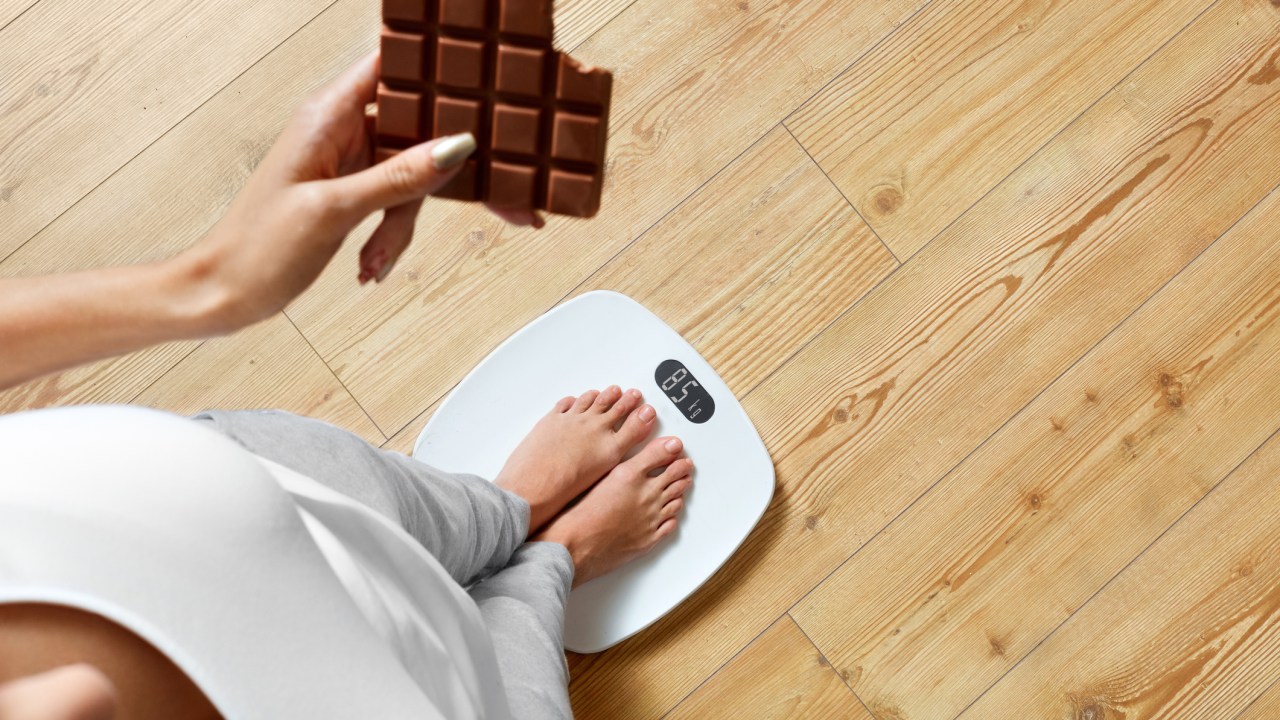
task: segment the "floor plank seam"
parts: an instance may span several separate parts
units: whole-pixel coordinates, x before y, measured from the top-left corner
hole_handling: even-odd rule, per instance
[[[1264,697],[1274,690],[1280,687],[1280,676],[1261,692],[1235,716],[1231,720],[1237,720],[1245,715]]]
[[[187,360],[209,341],[202,340],[196,343],[194,347],[175,362],[167,369],[129,398],[128,404],[135,405],[138,403],[138,399],[167,376],[175,369]]]
[[[828,668],[838,677],[849,692],[861,705],[870,717],[874,720],[879,720],[879,718],[849,683],[844,673],[837,669],[828,656],[821,650],[794,616],[788,611],[785,615],[796,627],[819,655]]]
[[[832,78],[821,86],[813,93],[798,104],[782,121],[784,123],[792,117],[802,108],[824,92],[860,62],[891,38],[902,28],[908,25],[919,15],[932,5],[935,0],[927,0],[898,24],[889,29],[887,33],[855,58],[847,65],[834,74]]]
[[[819,587],[897,522],[940,484],[1027,410],[1045,393],[1095,351],[1163,291],[1220,240],[1227,235],[1248,215],[1274,193],[1280,191],[1280,184],[1266,193],[1218,236],[1214,241],[1208,244],[1124,317],[1040,390],[962,458],[944,472],[917,497],[880,528],[788,608],[786,612],[792,612]],[[875,292],[874,288],[867,296]]]
[[[1219,0],[1212,0],[1208,5],[1176,32],[1168,38],[1120,79],[1046,140],[978,198],[944,226],[927,242],[907,258],[914,257],[924,250],[974,209],[1069,129],[1076,125],[1080,120],[1100,102],[1108,97],[1126,82],[1131,77],[1142,68],[1209,11],[1218,4]]]
[[[265,59],[269,57],[335,5],[340,0],[332,0],[329,4],[258,58],[221,86],[142,148],[82,195],[79,199],[69,205],[0,259],[0,267],[22,249],[55,223],[141,156],[205,106]]]
[[[779,123],[787,132],[809,159],[812,164],[821,172],[831,186],[838,192],[855,214],[877,239],[881,245],[901,267],[902,261],[883,240],[880,235],[846,194],[830,177],[826,171],[815,159],[804,144],[800,141],[786,124],[785,120]]]
[[[663,720],[668,717],[682,704],[710,681],[720,672],[747,650],[781,619],[789,616],[785,611],[772,620],[754,636],[722,663],[714,669],[692,689],[681,697],[659,716],[659,720]]]
[[[31,4],[22,9],[20,12],[2,26],[0,26],[0,33],[3,33],[4,30],[17,21],[38,4],[42,0],[32,0]]]
[[[1277,428],[1235,466],[1234,466],[1194,503],[1136,555],[1065,618],[993,682],[951,719],[960,718],[971,707],[985,696],[1045,643],[1053,637],[1083,609],[1107,588],[1111,586],[1119,577],[1178,525],[1203,502],[1212,495],[1261,449],[1280,434],[1280,428]]]
[[[571,54],[602,31],[618,18],[631,9],[639,0],[631,0],[626,6],[620,9],[602,23],[594,30],[570,48],[561,50]]]
[[[342,379],[318,352],[314,346],[289,315],[286,311],[281,311],[281,315],[285,317],[298,334],[306,343],[311,351],[330,374],[339,384],[379,433],[383,438],[383,442],[378,446],[380,447],[390,441],[390,437],[380,426]]]

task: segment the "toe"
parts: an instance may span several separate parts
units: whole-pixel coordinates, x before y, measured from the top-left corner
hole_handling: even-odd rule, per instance
[[[661,495],[661,501],[664,505],[678,498],[682,498],[688,491],[692,484],[690,478],[685,478],[669,484]]]
[[[652,406],[644,404],[628,415],[617,433],[618,439],[625,452],[639,444],[652,432],[656,419],[656,412]]]
[[[572,407],[576,399],[574,396],[566,396],[558,401],[553,407],[553,413],[565,413]]]
[[[592,411],[600,413],[607,413],[623,395],[620,387],[613,385],[600,392],[592,407]]]
[[[584,412],[590,408],[600,393],[595,390],[589,390],[578,397],[572,409],[577,412]]]
[[[642,395],[638,389],[630,389],[617,400],[608,411],[608,417],[610,421],[615,423],[621,420],[637,408],[641,403],[643,399]]]
[[[676,517],[684,506],[684,498],[676,498],[663,505],[660,515],[660,524],[668,520]]]
[[[670,535],[676,530],[677,520],[674,516],[661,522],[655,533],[655,541],[660,540]]]
[[[651,471],[668,465],[679,455],[683,448],[682,442],[678,438],[670,437],[661,437],[655,439],[646,445],[637,455],[625,462],[634,470],[643,477],[647,477]]]

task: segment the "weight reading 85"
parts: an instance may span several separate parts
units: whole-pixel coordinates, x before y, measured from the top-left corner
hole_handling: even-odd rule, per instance
[[[671,401],[690,422],[701,424],[710,419],[714,412],[715,404],[710,395],[683,364],[676,360],[667,360],[659,365],[655,373],[655,381]]]

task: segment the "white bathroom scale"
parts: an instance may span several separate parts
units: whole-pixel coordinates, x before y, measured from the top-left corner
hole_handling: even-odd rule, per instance
[[[472,371],[443,402],[416,442],[414,457],[443,470],[494,478],[527,432],[562,397],[615,385],[638,388],[658,413],[653,436],[678,435],[695,465],[694,480],[676,531],[648,555],[572,590],[566,613],[565,647],[578,653],[597,653],[646,628],[686,599],[729,559],[760,519],[772,497],[775,480],[773,464],[760,437],[741,406],[715,371],[679,334],[634,300],[616,292],[598,291],[579,296],[533,321],[499,346]]]

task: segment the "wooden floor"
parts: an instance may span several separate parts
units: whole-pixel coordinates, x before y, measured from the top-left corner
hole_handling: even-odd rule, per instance
[[[723,375],[758,425],[778,468],[776,500],[741,552],[692,599],[653,628],[599,656],[571,657],[573,699],[579,718],[874,718],[1275,719],[1280,711],[1280,319],[1280,0],[560,0],[559,43],[617,74],[605,208],[594,222],[555,219],[539,234],[510,229],[471,207],[430,202],[415,246],[381,287],[357,287],[354,241],[312,290],[280,316],[232,338],[170,345],[45,380],[0,396],[4,410],[84,402],[134,402],[188,413],[206,407],[276,406],[330,420],[384,446],[406,451],[438,400],[502,338],[561,301],[596,287],[632,294],[686,335]],[[0,0],[0,275],[21,275],[161,257],[189,244],[216,220],[301,97],[373,47],[379,13],[374,0]]]

